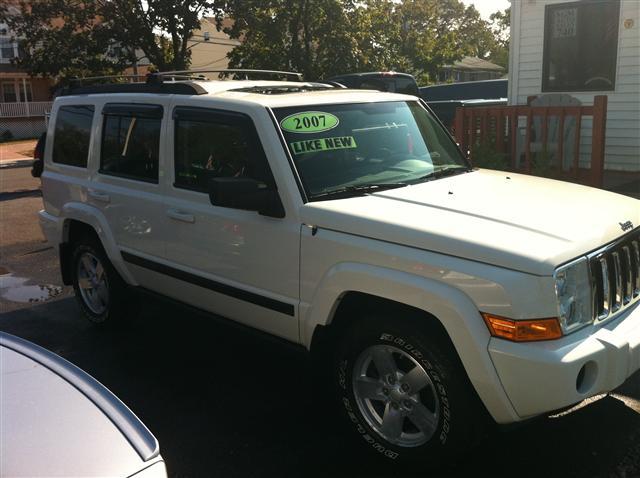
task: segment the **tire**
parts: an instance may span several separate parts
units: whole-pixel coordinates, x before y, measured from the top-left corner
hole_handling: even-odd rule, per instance
[[[420,464],[430,467],[437,466],[454,453],[461,453],[472,444],[486,417],[486,412],[480,403],[452,347],[441,331],[434,327],[421,327],[427,319],[421,315],[406,321],[395,317],[399,314],[390,312],[387,318],[371,316],[359,321],[347,330],[340,342],[332,375],[338,392],[341,412],[357,440],[382,456],[399,464]]]
[[[90,322],[97,324],[114,324],[120,321],[125,312],[130,301],[130,297],[126,284],[119,275],[109,260],[102,246],[96,238],[86,237],[75,243],[73,248],[71,269],[73,286],[76,298],[83,314]]]

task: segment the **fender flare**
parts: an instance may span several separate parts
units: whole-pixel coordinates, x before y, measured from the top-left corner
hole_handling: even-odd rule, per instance
[[[344,262],[335,265],[327,272],[317,287],[310,304],[302,303],[300,309],[300,326],[301,342],[309,349],[316,326],[330,325],[342,297],[348,292],[359,292],[401,303],[423,311],[435,317],[442,325],[449,336],[470,380],[484,404],[497,422],[506,423],[520,420],[506,395],[487,350],[491,336],[475,304],[464,292],[445,283],[405,272],[367,264]]]
[[[62,221],[60,222],[61,226],[59,233],[60,244],[68,242],[68,226],[71,219],[91,226],[97,234],[108,257],[114,267],[126,283],[134,286],[138,285],[126,266],[114,238],[105,216],[98,208],[87,204],[75,202],[69,202],[64,205],[61,212]]]

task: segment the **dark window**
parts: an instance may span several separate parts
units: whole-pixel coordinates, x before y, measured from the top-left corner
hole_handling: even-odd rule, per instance
[[[158,179],[159,149],[163,109],[161,105],[146,105],[106,104],[103,110],[104,115],[100,172],[104,174],[157,183]]]
[[[585,0],[583,1],[545,6],[545,35],[542,91],[605,91],[614,90],[615,84],[618,36],[619,11],[620,5],[619,0]]]
[[[208,191],[209,179],[217,177],[246,177],[255,179],[269,184],[273,181],[266,157],[252,121],[244,115],[226,112],[214,112],[210,110],[194,108],[176,108],[174,113],[175,123],[175,186],[203,192]]]
[[[52,161],[56,163],[69,165],[79,167],[86,167],[88,158],[94,107],[90,105],[79,105],[75,106],[61,106],[57,112],[54,136],[54,142],[52,156]]]
[[[0,54],[3,59],[13,59],[15,56],[14,44],[11,42],[4,40],[0,40]]]
[[[16,91],[15,89],[15,85],[13,81],[9,82],[3,82],[2,85],[3,101],[8,103],[17,101]]]

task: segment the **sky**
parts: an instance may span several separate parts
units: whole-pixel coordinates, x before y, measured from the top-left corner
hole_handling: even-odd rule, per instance
[[[510,0],[462,0],[465,5],[473,4],[480,13],[483,19],[488,20],[490,15],[495,12],[504,10],[510,6]]]

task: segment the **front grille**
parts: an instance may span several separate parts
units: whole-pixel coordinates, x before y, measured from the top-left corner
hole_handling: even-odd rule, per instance
[[[640,227],[634,231],[589,255],[589,265],[591,277],[593,300],[593,319],[598,320],[604,320],[621,311],[637,301],[640,296]]]

